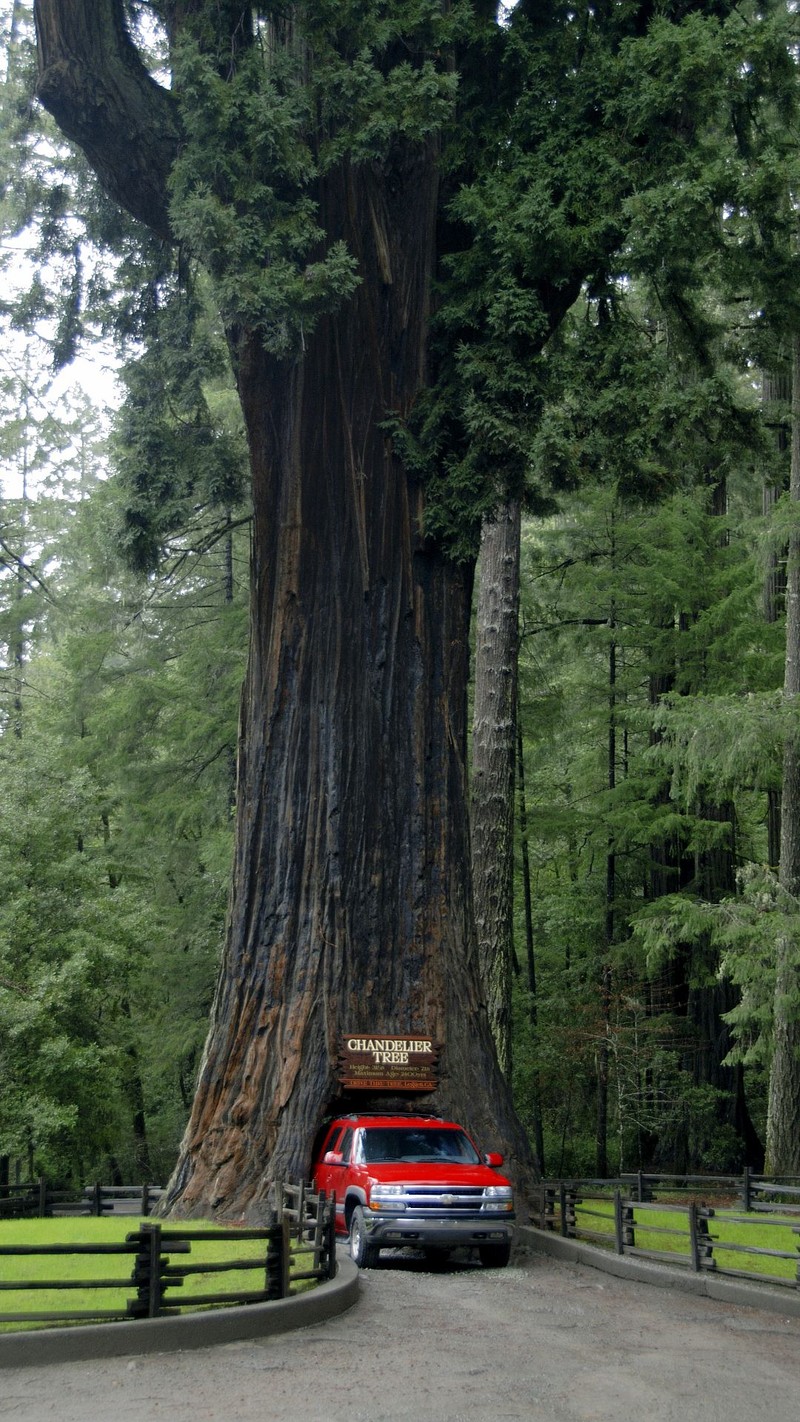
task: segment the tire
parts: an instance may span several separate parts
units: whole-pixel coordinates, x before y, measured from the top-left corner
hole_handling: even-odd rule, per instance
[[[511,1242],[481,1245],[478,1250],[481,1263],[484,1267],[495,1268],[503,1268],[508,1264],[511,1252]]]
[[[370,1268],[377,1262],[378,1250],[368,1243],[363,1211],[361,1206],[356,1206],[353,1211],[350,1223],[350,1252],[351,1258],[358,1268]]]

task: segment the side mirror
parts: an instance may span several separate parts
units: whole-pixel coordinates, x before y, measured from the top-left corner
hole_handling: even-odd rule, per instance
[[[332,1150],[325,1153],[323,1160],[324,1165],[343,1165],[343,1157],[341,1153]]]
[[[498,1168],[504,1164],[504,1157],[501,1153],[495,1152],[489,1152],[484,1157],[484,1161],[486,1165],[492,1168]]]

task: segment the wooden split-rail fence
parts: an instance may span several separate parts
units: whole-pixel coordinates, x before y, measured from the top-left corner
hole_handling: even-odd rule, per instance
[[[89,1310],[0,1312],[1,1323],[67,1322],[127,1318],[156,1318],[174,1315],[184,1309],[251,1304],[290,1297],[296,1284],[318,1282],[336,1277],[334,1200],[301,1185],[284,1185],[276,1191],[275,1221],[265,1228],[192,1228],[147,1221],[119,1242],[74,1243],[43,1245],[0,1245],[0,1262],[4,1256],[48,1257],[79,1256],[100,1258],[130,1256],[133,1268],[129,1278],[0,1280],[0,1310],[2,1306],[2,1291],[29,1292],[44,1290],[122,1291],[130,1281],[136,1292],[115,1308],[104,1308],[100,1302]],[[251,1289],[207,1290],[192,1292],[192,1281],[198,1276],[218,1276],[243,1270],[262,1275],[260,1285]],[[221,1244],[253,1242],[253,1256],[191,1261],[192,1244]],[[173,1263],[174,1256],[182,1256],[180,1263]]]
[[[0,1219],[63,1216],[100,1216],[112,1213],[128,1213],[148,1218],[164,1192],[163,1187],[151,1184],[111,1186],[97,1182],[82,1189],[55,1187],[43,1176],[32,1182],[0,1185]]]
[[[587,1185],[617,1185],[634,1199],[642,1203],[652,1201],[661,1195],[677,1196],[703,1193],[735,1198],[745,1212],[758,1211],[773,1212],[779,1200],[784,1213],[800,1212],[800,1176],[765,1176],[745,1167],[741,1175],[675,1174],[642,1172],[623,1174],[613,1181],[582,1181]]]
[[[561,1236],[611,1248],[619,1255],[631,1255],[675,1266],[688,1266],[694,1273],[715,1272],[721,1275],[800,1288],[800,1240],[791,1249],[754,1244],[712,1233],[712,1224],[743,1227],[746,1238],[748,1227],[779,1231],[781,1236],[800,1236],[800,1226],[791,1223],[800,1213],[800,1186],[786,1182],[751,1182],[748,1213],[717,1212],[716,1208],[689,1198],[684,1204],[654,1198],[658,1191],[693,1193],[701,1183],[708,1189],[710,1178],[718,1185],[719,1177],[680,1177],[640,1176],[633,1193],[614,1182],[593,1181],[547,1182],[541,1183],[538,1228],[559,1232]],[[756,1267],[760,1259],[789,1260],[794,1266],[794,1276],[763,1272]],[[754,1267],[742,1268],[720,1262],[720,1255],[734,1259],[748,1255]],[[641,1246],[642,1234],[664,1238],[665,1249]]]

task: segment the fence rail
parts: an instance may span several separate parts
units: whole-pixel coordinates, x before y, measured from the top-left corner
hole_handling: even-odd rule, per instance
[[[114,1212],[117,1207],[130,1201],[133,1212],[147,1218],[164,1192],[164,1187],[152,1184],[112,1186],[97,1182],[82,1188],[61,1188],[50,1185],[44,1176],[35,1181],[0,1185],[0,1218],[44,1218],[61,1215],[68,1216],[99,1216]]]
[[[653,1185],[671,1194],[677,1178],[690,1182],[693,1194],[701,1182],[711,1194],[723,1177],[679,1177],[647,1176],[637,1180],[636,1198],[618,1183],[597,1180],[541,1183],[538,1224],[541,1229],[560,1232],[562,1237],[585,1240],[625,1254],[688,1268],[697,1273],[714,1271],[727,1277],[743,1278],[800,1289],[800,1241],[791,1248],[769,1247],[725,1237],[718,1230],[725,1225],[781,1230],[784,1236],[800,1236],[800,1226],[791,1223],[800,1206],[791,1202],[800,1199],[800,1189],[784,1180],[760,1181],[750,1189],[774,1196],[772,1204],[754,1193],[749,1214],[718,1213],[717,1208],[690,1199],[684,1204],[652,1199]],[[729,1266],[722,1262],[719,1255],[777,1259],[794,1263],[794,1277]],[[665,1249],[641,1245],[642,1233],[678,1243]]]
[[[290,1296],[296,1283],[336,1277],[334,1201],[303,1186],[285,1185],[278,1191],[275,1223],[261,1229],[202,1229],[147,1222],[117,1243],[99,1243],[0,1246],[0,1256],[130,1256],[133,1268],[129,1278],[0,1280],[0,1303],[3,1291],[24,1292],[42,1290],[124,1290],[129,1282],[135,1287],[135,1295],[113,1309],[103,1307],[101,1301],[90,1310],[0,1312],[0,1323],[68,1322],[87,1319],[152,1318],[174,1315],[182,1309],[272,1301]],[[173,1263],[173,1256],[190,1256],[193,1243],[254,1242],[253,1257]],[[260,1272],[263,1282],[256,1288],[192,1292],[184,1287],[196,1276],[221,1275],[232,1272]]]
[[[643,1203],[664,1194],[691,1195],[701,1192],[735,1195],[745,1211],[763,1209],[772,1210],[776,1200],[786,1201],[785,1212],[800,1212],[800,1176],[765,1176],[745,1168],[741,1175],[659,1174],[643,1172],[625,1173],[613,1180],[582,1180],[583,1185],[599,1187],[613,1185],[629,1192],[634,1198]]]

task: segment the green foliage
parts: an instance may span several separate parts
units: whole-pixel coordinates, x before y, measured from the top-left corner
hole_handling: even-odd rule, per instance
[[[245,602],[222,551],[244,562],[243,437],[222,366],[241,325],[257,332],[270,358],[298,361],[319,322],[352,297],[362,276],[325,203],[362,166],[384,193],[422,149],[440,153],[441,195],[429,378],[410,412],[379,412],[410,476],[426,484],[426,534],[457,559],[473,559],[482,517],[510,492],[541,520],[527,532],[522,682],[531,808],[537,998],[521,989],[516,1089],[530,1120],[543,1105],[547,1150],[561,1170],[590,1168],[597,1076],[607,1072],[620,1165],[681,1136],[697,1163],[722,1165],[735,1151],[718,1085],[694,1076],[700,1041],[674,986],[688,997],[730,975],[741,985],[735,1053],[755,1079],[769,1052],[770,945],[793,932],[793,905],[775,905],[756,870],[734,894],[732,836],[738,861],[765,862],[765,795],[779,784],[781,742],[792,714],[778,700],[783,629],[760,621],[761,554],[779,553],[794,516],[782,501],[768,525],[755,522],[754,464],[778,485],[785,471],[764,433],[751,377],[754,357],[779,370],[796,316],[796,15],[772,0],[754,11],[723,3],[601,6],[517,3],[501,26],[489,4],[320,0],[286,11],[199,3],[167,37],[185,139],[172,175],[172,221],[181,245],[180,268],[96,193],[77,157],[53,148],[47,122],[29,105],[32,49],[20,48],[3,97],[17,147],[0,151],[5,230],[34,232],[41,259],[9,319],[45,331],[56,361],[68,359],[89,328],[114,329],[136,348],[114,442],[121,487],[103,486],[67,517],[76,530],[53,557],[43,509],[35,528],[24,510],[0,582],[0,639],[20,721],[5,713],[2,747],[13,789],[5,879],[2,1004],[8,1090],[0,1149],[33,1150],[66,1172],[123,1140],[129,1161],[141,1145],[140,1099],[153,1159],[170,1161],[198,1053],[222,928],[229,857],[235,705],[243,661]],[[110,529],[120,533],[135,579],[117,565]],[[134,6],[175,23],[174,6]]]
[[[0,1046],[4,1090],[0,1095],[0,1153],[30,1159],[35,1168],[82,1183],[89,1173],[166,1177],[180,1136],[206,1027],[224,922],[232,843],[233,759],[246,634],[246,533],[232,522],[195,512],[193,539],[172,543],[163,577],[145,582],[124,571],[114,547],[111,529],[120,522],[119,492],[111,482],[94,483],[86,466],[74,498],[29,498],[22,529],[39,548],[44,515],[58,547],[58,560],[48,570],[48,597],[27,603],[24,669],[16,684],[20,706],[17,723],[8,713],[0,740],[4,794],[0,815]],[[211,401],[221,417],[226,403],[212,392]]]
[[[186,139],[172,174],[172,220],[176,233],[212,275],[217,302],[226,326],[244,324],[259,331],[267,349],[283,358],[296,358],[318,320],[352,295],[360,281],[356,258],[341,240],[329,238],[320,222],[318,181],[334,167],[347,163],[386,164],[398,142],[422,143],[436,132],[451,111],[457,83],[441,55],[467,7],[446,18],[436,4],[410,3],[397,6],[308,6],[299,14],[297,39],[278,46],[263,38],[243,44],[233,59],[218,53],[215,18],[201,13],[194,34],[183,33],[172,56]]]
[[[692,697],[689,701],[671,695],[660,703],[652,722],[660,737],[653,757],[671,771],[670,789],[671,799],[688,807],[696,803],[702,788],[711,782],[720,796],[735,793],[743,784],[778,789],[780,785],[782,748],[788,722],[794,724],[797,712],[785,705],[779,691]]]
[[[245,446],[222,338],[198,285],[173,275],[171,260],[99,195],[81,160],[54,144],[47,121],[24,98],[21,69],[10,66],[1,102],[16,114],[13,153],[0,152],[4,223],[39,261],[29,287],[0,308],[24,338],[61,360],[91,331],[114,331],[139,346],[128,370],[128,400],[115,430],[114,449],[123,478],[109,482],[95,415],[85,407],[56,411],[49,386],[26,357],[3,380],[0,431],[4,500],[0,509],[0,757],[3,763],[0,934],[0,1154],[81,1184],[88,1174],[167,1177],[182,1130],[205,1031],[222,935],[230,872],[235,734],[246,634],[247,509],[241,504]],[[163,571],[147,583],[120,565],[120,544],[132,566]]]
[[[186,40],[175,57],[188,142],[173,172],[173,222],[177,235],[199,256],[214,279],[221,312],[228,326],[238,320],[260,329],[270,350],[285,355],[299,338],[300,331],[337,298],[336,280],[342,280],[344,293],[353,267],[339,243],[319,262],[311,263],[311,254],[324,237],[315,217],[315,203],[307,191],[313,169],[310,152],[302,137],[306,99],[298,85],[282,83],[280,74],[265,74],[256,51],[242,57],[234,77],[221,78],[212,59]]]
[[[232,401],[221,400],[218,395],[229,387],[222,337],[199,296],[184,288],[165,289],[148,323],[146,350],[129,362],[123,373],[127,396],[116,422],[114,446],[116,470],[125,491],[124,521],[119,531],[121,546],[130,565],[141,572],[156,570],[164,554],[171,534],[191,528],[199,513],[231,511],[243,500],[246,451],[240,416]]]
[[[542,1104],[547,1172],[593,1171],[599,1063],[605,1061],[609,1104],[608,1150],[618,1169],[654,1162],[658,1144],[698,1168],[730,1169],[740,1161],[741,1142],[730,1120],[730,1081],[699,1075],[705,1029],[692,1015],[732,969],[731,952],[720,931],[733,902],[732,823],[740,856],[764,854],[765,793],[780,782],[782,633],[761,619],[758,528],[748,462],[766,447],[750,392],[732,374],[671,337],[681,321],[641,284],[629,291],[618,285],[580,309],[548,348],[547,396],[534,453],[561,494],[561,514],[529,525],[524,538],[521,685],[537,982],[535,1030],[519,1026],[514,1080],[522,1101]],[[761,1070],[748,1058],[753,1112],[763,1113]],[[741,1019],[736,1008],[725,1018],[738,1033]],[[569,1089],[565,1094],[564,1059],[572,1062]],[[725,345],[717,339],[703,350],[718,355]],[[715,489],[727,487],[727,514]]]
[[[428,529],[462,558],[474,551],[481,519],[500,494],[527,495],[532,511],[546,512],[554,489],[575,482],[579,471],[556,423],[541,429],[542,411],[551,408],[552,338],[584,282],[602,312],[612,312],[622,283],[644,274],[653,282],[671,326],[669,353],[661,340],[661,360],[675,360],[679,338],[692,358],[708,362],[707,347],[718,329],[701,287],[725,251],[722,209],[737,202],[743,173],[730,120],[731,99],[751,69],[750,44],[761,54],[759,26],[743,26],[737,10],[670,7],[645,25],[635,7],[614,12],[516,6],[502,40],[494,36],[491,98],[481,91],[483,123],[479,137],[468,121],[476,86],[466,65],[463,107],[445,152],[454,172],[437,323],[436,382],[415,407],[404,452],[429,479]],[[634,411],[621,411],[631,433],[627,464],[614,477],[636,477],[636,493],[662,493],[668,472],[648,449],[648,432],[671,421],[688,428],[702,407],[710,445],[717,434],[752,438],[752,425],[724,376],[708,367],[706,391],[695,382],[682,412],[670,381],[670,409],[645,409],[637,432]],[[588,343],[583,346],[592,386],[608,390],[607,410],[592,410],[595,439],[615,426],[620,406],[645,385],[595,368]],[[760,68],[760,98],[772,84],[784,95],[788,71],[778,65],[773,24],[771,61]],[[659,333],[641,331],[638,362],[652,364]],[[603,332],[602,361],[613,364],[615,353]],[[615,354],[635,358],[629,334]],[[673,445],[676,466],[683,451]]]
[[[739,876],[739,896],[724,901],[714,915],[713,932],[721,952],[721,969],[740,989],[740,1000],[727,1016],[735,1035],[730,1058],[758,1071],[770,1065],[774,1033],[776,945],[780,939],[790,960],[800,969],[800,907],[795,899],[780,886],[776,874],[763,865],[752,863],[743,867]],[[797,1003],[785,1006],[790,1013],[797,1011]]]
[[[67,1160],[74,1166],[90,1148],[110,1149],[119,1127],[120,1046],[99,1029],[102,1020],[114,1018],[114,984],[120,978],[123,936],[131,938],[125,895],[110,903],[97,788],[84,772],[67,775],[51,762],[37,736],[27,735],[23,763],[20,740],[2,738],[3,799],[0,862],[0,1013],[4,1087],[0,1104],[0,1150],[5,1154],[25,1156],[32,1141],[51,1169]]]
[[[685,342],[682,318],[640,284],[632,290],[619,282],[608,285],[594,300],[578,303],[549,345],[543,387],[547,400],[532,441],[534,478],[541,489],[569,490],[612,479],[623,497],[649,504],[686,485],[716,479],[740,465],[743,443],[759,453],[765,443],[751,391],[717,355],[709,369],[699,367],[695,350]],[[722,312],[714,313],[713,336],[723,335]],[[704,351],[704,361],[712,358],[712,351]]]

